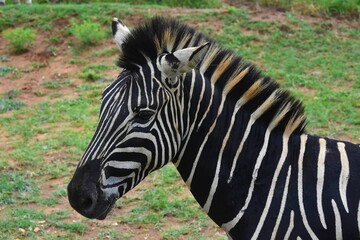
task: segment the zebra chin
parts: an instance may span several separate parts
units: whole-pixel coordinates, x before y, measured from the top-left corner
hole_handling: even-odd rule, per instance
[[[118,197],[118,194],[112,194],[110,195],[102,190],[99,185],[100,169],[100,160],[93,160],[88,162],[82,166],[77,168],[76,171],[67,188],[68,192],[68,199],[70,204],[77,212],[86,217],[92,219],[97,219],[102,220],[106,218],[106,217],[113,207]]]

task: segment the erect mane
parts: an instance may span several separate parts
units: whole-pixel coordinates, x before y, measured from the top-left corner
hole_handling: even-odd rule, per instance
[[[246,101],[245,108],[252,112],[260,108],[267,99],[273,99],[267,107],[262,117],[262,120],[269,123],[276,120],[283,128],[291,133],[303,134],[306,123],[306,119],[303,107],[300,101],[291,96],[288,91],[281,89],[277,83],[268,77],[264,77],[252,64],[247,63],[231,51],[222,47],[210,38],[188,26],[172,19],[166,19],[159,17],[154,17],[153,19],[131,31],[131,33],[125,39],[122,46],[122,54],[119,59],[118,66],[129,70],[137,70],[139,66],[146,64],[149,59],[154,59],[160,54],[166,52],[171,52],[188,47],[199,46],[209,41],[211,47],[203,60],[197,67],[215,86],[218,89],[236,101],[243,97]]]

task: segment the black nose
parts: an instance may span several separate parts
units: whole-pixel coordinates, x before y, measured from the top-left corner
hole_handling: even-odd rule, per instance
[[[98,214],[99,208],[98,206],[100,197],[99,196],[99,189],[98,184],[100,176],[100,160],[93,160],[82,166],[77,168],[75,172],[73,177],[68,185],[68,197],[70,205],[78,212],[84,216],[90,218],[94,218],[98,217],[99,213]]]
[[[95,218],[96,216],[95,214],[94,216],[95,209],[97,204],[98,196],[95,183],[91,183],[77,185],[72,181],[71,181],[68,186],[68,198],[71,206],[78,212],[86,217],[91,218]]]

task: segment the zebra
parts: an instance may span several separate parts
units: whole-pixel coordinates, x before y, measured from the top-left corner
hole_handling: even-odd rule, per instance
[[[7,0],[0,0],[0,6],[3,5],[5,5],[6,1]],[[27,4],[31,4],[32,2],[32,0],[25,0],[26,5]],[[20,4],[20,0],[14,0],[14,4]]]
[[[191,191],[196,200],[214,222],[224,229],[229,239],[360,239],[360,148],[357,144],[311,135],[304,130],[307,122],[302,103],[290,94],[269,77],[264,75],[252,64],[246,62],[230,50],[226,49],[207,36],[176,20],[156,17],[130,31],[117,17],[112,20],[112,29],[115,42],[122,53],[117,63],[122,70],[116,80],[104,89],[98,124],[94,135],[82,156],[68,187],[68,196],[71,207],[86,217],[103,220],[111,210],[116,200],[138,184],[150,173],[171,162],[176,166],[182,178]]]

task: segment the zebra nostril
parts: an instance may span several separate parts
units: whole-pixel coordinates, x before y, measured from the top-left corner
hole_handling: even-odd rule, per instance
[[[86,198],[83,202],[83,206],[84,210],[87,210],[92,208],[93,203],[93,199],[89,197],[90,198]]]
[[[82,199],[81,200],[80,205],[82,209],[85,213],[91,213],[95,207],[97,202],[96,195],[90,193],[88,196]]]

